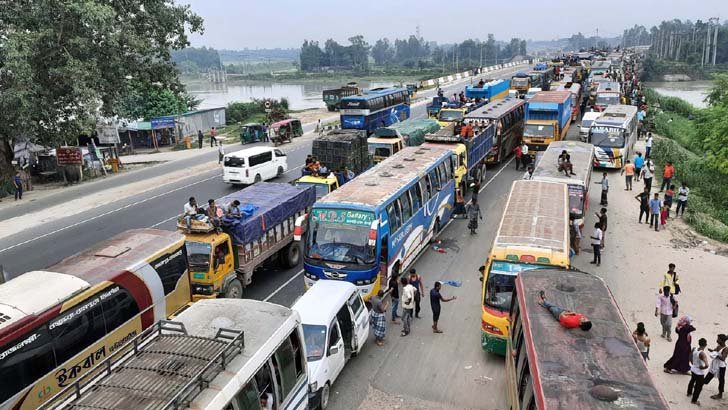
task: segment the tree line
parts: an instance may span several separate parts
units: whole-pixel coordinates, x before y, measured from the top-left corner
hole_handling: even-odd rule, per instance
[[[707,65],[728,63],[728,23],[724,22],[720,24],[717,20],[705,21],[699,20],[695,22],[688,20],[683,21],[676,19],[668,21],[664,21],[648,30],[646,27],[638,25],[624,31],[623,36],[623,42],[624,46],[651,45],[650,53],[658,59],[685,63]]]
[[[193,73],[193,74],[206,72],[210,69],[221,69],[221,59],[217,50],[203,46],[200,48],[190,47],[179,50],[172,50],[171,55],[172,61],[176,64],[177,68],[183,73]]]

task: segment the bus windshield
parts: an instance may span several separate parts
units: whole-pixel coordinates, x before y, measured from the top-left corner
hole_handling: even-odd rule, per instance
[[[516,263],[501,261],[494,261],[491,266],[487,279],[484,304],[502,311],[506,311],[510,308],[513,290],[515,286],[515,280],[518,273],[525,270],[536,269],[540,266],[535,265]]]
[[[619,94],[613,93],[598,93],[596,97],[595,104],[600,106],[605,105],[617,105],[620,101]]]
[[[312,325],[302,324],[303,329],[307,355],[307,360],[311,362],[319,360],[323,357],[326,349],[326,327],[322,325]]]
[[[524,130],[524,136],[533,137],[544,137],[546,138],[553,137],[553,125],[533,124],[526,124]]]
[[[375,261],[374,255],[368,242],[370,226],[374,219],[374,214],[370,212],[351,210],[315,209],[312,213],[311,224],[308,230],[306,246],[306,256],[311,259],[330,262],[349,263],[359,265],[372,265]]]
[[[461,110],[441,110],[439,114],[438,119],[441,121],[449,121],[447,122],[457,121],[461,120],[463,117],[463,111]]]
[[[625,142],[624,134],[624,130],[616,127],[592,126],[590,129],[591,143],[596,146],[614,148],[623,147]]]
[[[205,243],[192,241],[186,241],[186,245],[188,256],[189,265],[192,270],[206,272],[209,270],[211,254],[211,246],[209,243]]]
[[[531,78],[521,77],[513,77],[512,80],[513,85],[519,87],[525,87],[529,85],[529,79]]]

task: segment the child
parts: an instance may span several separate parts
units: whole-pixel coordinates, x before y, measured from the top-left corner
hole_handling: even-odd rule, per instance
[[[661,207],[660,214],[660,222],[661,226],[665,227],[668,216],[668,209],[669,209],[666,202],[663,202],[663,206]]]
[[[665,205],[667,208],[667,216],[669,219],[670,210],[673,202],[674,190],[675,186],[676,185],[672,184],[665,193],[664,197],[664,201]]]

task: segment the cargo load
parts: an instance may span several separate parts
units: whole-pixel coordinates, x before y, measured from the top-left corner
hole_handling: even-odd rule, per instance
[[[424,135],[438,131],[440,127],[436,120],[427,118],[417,119],[414,118],[393,124],[388,127],[378,128],[375,132],[376,137],[389,138],[402,137],[406,146],[417,146],[422,144],[425,140]]]
[[[367,137],[366,132],[359,130],[348,129],[344,130],[332,130],[314,140],[312,146],[312,155],[330,170],[338,169],[342,170],[346,167],[354,172],[358,174],[369,168],[369,158]]]

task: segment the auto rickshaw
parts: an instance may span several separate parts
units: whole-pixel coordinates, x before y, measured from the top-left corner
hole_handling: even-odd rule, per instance
[[[248,123],[241,126],[240,136],[241,144],[246,144],[263,141],[266,139],[266,133],[265,128],[262,124],[256,123]]]
[[[288,119],[271,124],[271,127],[273,131],[272,141],[275,146],[287,142],[291,142],[293,138],[303,136],[303,130],[300,120],[296,119]]]

